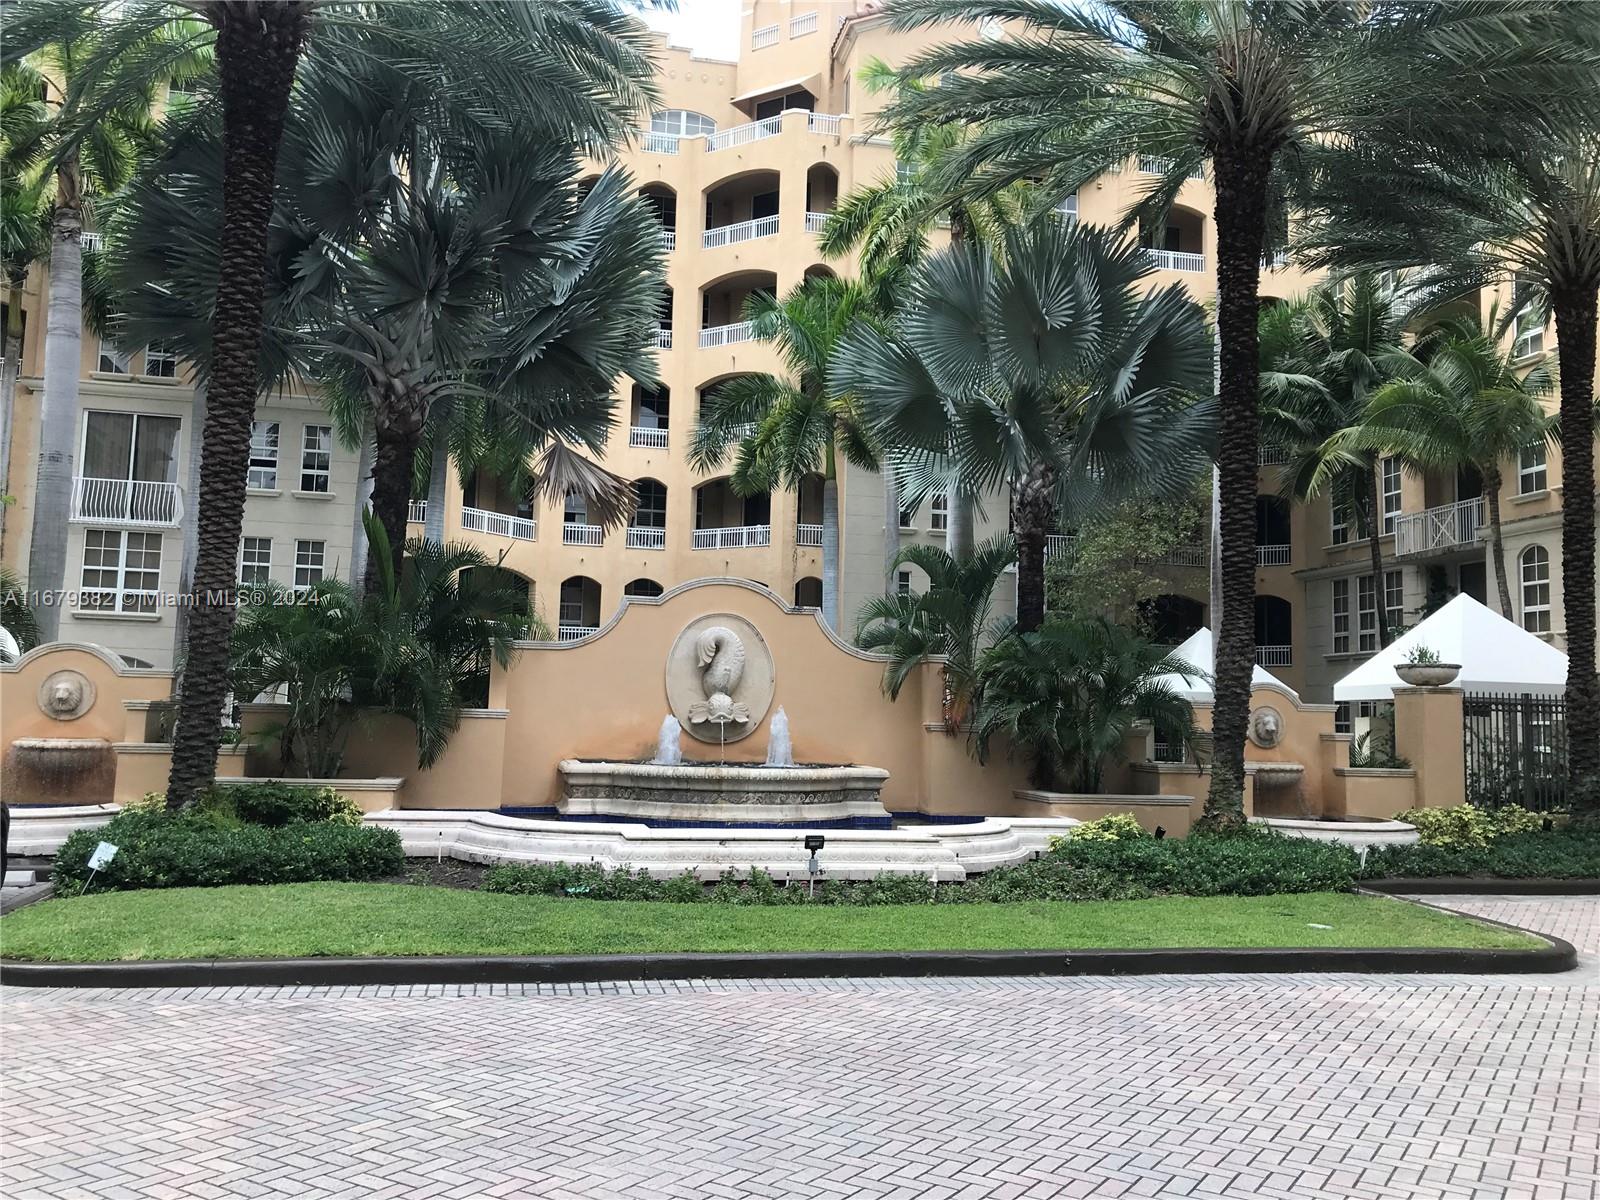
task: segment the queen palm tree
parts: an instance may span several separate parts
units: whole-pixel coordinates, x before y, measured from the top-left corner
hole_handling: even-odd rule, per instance
[[[1192,173],[1209,163],[1215,198],[1220,425],[1218,465],[1223,609],[1217,632],[1215,746],[1207,813],[1210,824],[1242,824],[1243,762],[1253,658],[1254,537],[1258,439],[1258,284],[1277,197],[1297,195],[1308,164],[1337,160],[1353,146],[1374,157],[1410,158],[1421,144],[1463,151],[1526,137],[1533,116],[1561,110],[1581,120],[1596,90],[1592,45],[1580,6],[1549,2],[1440,5],[1332,0],[1262,3],[1219,0],[1166,4],[1113,0],[1090,4],[1043,4],[1025,0],[896,0],[890,15],[899,30],[960,21],[1002,23],[1008,36],[946,42],[907,61],[901,72],[906,79],[939,80],[941,86],[900,92],[884,113],[894,125],[966,123],[979,127],[944,164],[942,189],[982,195],[1029,177],[1064,197],[1140,152],[1164,167],[1124,219],[1128,230],[1161,220]]]
[[[1210,382],[1210,342],[1200,310],[1178,286],[1140,294],[1139,284],[1152,272],[1146,255],[1104,230],[1045,221],[1006,234],[999,253],[975,242],[952,247],[929,258],[908,283],[904,303],[883,331],[857,327],[835,357],[834,390],[856,394],[880,442],[890,448],[915,496],[953,477],[960,492],[971,497],[999,487],[1012,490],[1018,555],[1017,624],[1027,632],[1044,622],[1044,542],[1060,514],[1071,524],[1134,493],[1160,494],[1187,489],[1210,451],[1209,405],[1192,397]]]
[[[794,288],[781,301],[761,292],[752,293],[745,307],[755,338],[776,344],[783,359],[788,378],[763,373],[738,376],[706,394],[691,438],[689,460],[698,471],[715,470],[732,442],[739,446],[729,484],[741,495],[759,494],[779,487],[797,491],[805,479],[821,470],[822,482],[822,616],[831,628],[839,624],[839,541],[838,458],[864,469],[877,470],[877,448],[865,429],[849,388],[834,386],[830,376],[843,336],[858,323],[875,328],[876,314],[871,291],[860,283],[813,277]]]

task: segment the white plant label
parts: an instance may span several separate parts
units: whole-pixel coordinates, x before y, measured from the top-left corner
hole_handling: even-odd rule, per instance
[[[107,866],[115,856],[118,851],[118,846],[101,840],[97,845],[88,861],[88,865],[91,870],[97,871]]]

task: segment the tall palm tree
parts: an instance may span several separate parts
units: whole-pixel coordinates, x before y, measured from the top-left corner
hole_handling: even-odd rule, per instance
[[[706,394],[690,443],[689,462],[699,471],[715,470],[732,442],[739,446],[729,484],[741,495],[759,494],[779,487],[797,492],[804,480],[820,471],[822,478],[822,616],[831,628],[839,626],[839,529],[838,462],[841,455],[855,467],[877,470],[878,450],[863,425],[849,387],[839,387],[830,372],[837,362],[841,340],[858,322],[873,329],[877,321],[872,292],[860,283],[814,277],[793,288],[781,301],[762,292],[752,293],[745,308],[756,338],[778,346],[788,378],[763,373],[738,376]]]
[[[1514,349],[1497,340],[1475,315],[1449,320],[1426,332],[1418,346],[1416,368],[1376,390],[1359,425],[1340,436],[1355,449],[1370,448],[1397,455],[1420,468],[1455,471],[1465,468],[1478,472],[1485,493],[1501,615],[1513,619],[1502,532],[1500,501],[1503,460],[1515,461],[1522,450],[1551,441],[1557,424],[1539,402],[1551,389],[1550,373],[1541,361],[1530,365],[1518,362]]]
[[[896,562],[917,567],[929,578],[928,589],[871,598],[858,614],[857,645],[889,656],[883,679],[884,692],[895,700],[915,668],[932,657],[940,657],[942,686],[941,709],[945,734],[957,735],[977,692],[982,649],[1002,633],[1006,624],[993,617],[993,594],[998,581],[1015,558],[1015,547],[1008,537],[995,537],[978,544],[970,554],[958,558],[942,548],[924,544],[905,547]]]
[[[1165,167],[1125,218],[1129,230],[1161,220],[1192,173],[1209,163],[1215,195],[1220,398],[1219,478],[1222,616],[1217,623],[1215,753],[1208,800],[1209,824],[1242,824],[1243,760],[1253,662],[1254,534],[1258,439],[1257,285],[1277,197],[1295,195],[1309,163],[1337,159],[1351,148],[1406,159],[1423,143],[1464,149],[1490,141],[1509,144],[1528,133],[1528,116],[1561,109],[1580,119],[1597,86],[1586,14],[1560,0],[1444,5],[1323,0],[1271,3],[1213,0],[1167,4],[1112,0],[1091,4],[1046,4],[1023,0],[896,0],[890,15],[899,30],[958,21],[1001,23],[1008,36],[946,42],[911,59],[901,70],[906,79],[939,80],[941,86],[900,92],[885,114],[895,125],[970,123],[979,130],[948,158],[942,187],[979,195],[1031,177],[1063,197],[1140,152]]]
[[[1377,606],[1379,644],[1388,646],[1400,617],[1387,611],[1383,584],[1382,519],[1377,446],[1350,436],[1364,421],[1371,397],[1381,385],[1416,364],[1403,345],[1411,310],[1400,302],[1396,282],[1368,272],[1320,285],[1299,301],[1262,310],[1260,352],[1262,370],[1261,420],[1266,439],[1288,449],[1292,456],[1284,474],[1284,492],[1301,501],[1326,493],[1335,511],[1353,514],[1357,530],[1365,532]]]
[[[1139,285],[1152,271],[1146,255],[1104,230],[1049,220],[1006,233],[999,253],[975,242],[954,246],[928,259],[909,282],[904,303],[884,330],[854,329],[836,357],[834,389],[857,394],[880,442],[891,451],[915,495],[952,478],[964,496],[1006,487],[1014,496],[1014,529],[1018,552],[1017,623],[1026,632],[1042,625],[1045,605],[1044,548],[1059,513],[1070,524],[1134,493],[1161,494],[1187,488],[1210,453],[1210,405],[1192,397],[1210,383],[1210,342],[1199,307],[1177,286],[1141,294]]]
[[[1359,160],[1347,175],[1329,171],[1323,182],[1323,203],[1298,237],[1311,263],[1392,268],[1419,266],[1419,284],[1438,298],[1477,297],[1482,288],[1500,288],[1512,293],[1503,318],[1512,321],[1528,310],[1555,316],[1564,502],[1562,508],[1562,579],[1568,652],[1569,788],[1575,807],[1600,821],[1600,678],[1596,675],[1595,508],[1596,356],[1596,323],[1600,313],[1600,137],[1594,133],[1593,108],[1586,114],[1554,114],[1549,127],[1521,139],[1490,160],[1453,153],[1448,146],[1393,160],[1356,146]],[[1594,69],[1590,79],[1567,94],[1594,105]]]

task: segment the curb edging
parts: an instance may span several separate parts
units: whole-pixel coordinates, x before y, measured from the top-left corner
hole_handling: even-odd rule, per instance
[[[1438,876],[1434,877],[1396,877],[1358,881],[1357,888],[1389,895],[1443,895],[1568,896],[1600,895],[1600,879],[1573,878],[1521,879],[1485,877]]]

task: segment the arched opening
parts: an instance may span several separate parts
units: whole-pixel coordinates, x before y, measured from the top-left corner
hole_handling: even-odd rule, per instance
[[[457,587],[464,593],[469,589],[510,593],[512,611],[526,622],[535,611],[535,593],[533,580],[503,566],[486,565],[464,569],[460,574]],[[488,654],[479,654],[463,684],[463,707],[488,707],[490,664]]]
[[[701,291],[701,325],[698,344],[702,347],[713,347],[751,340],[752,332],[745,316],[745,305],[752,293],[761,292],[770,297],[777,293],[777,278],[774,272],[754,270],[737,272],[707,284]]]
[[[822,582],[820,578],[813,576],[805,576],[796,581],[794,592],[794,606],[801,608],[813,608],[820,609],[822,602]]]
[[[589,577],[580,575],[567,578],[560,586],[558,615],[558,636],[560,641],[573,641],[596,631],[600,622],[601,587],[597,581]]]
[[[667,487],[657,479],[643,478],[635,481],[636,509],[627,532],[627,546],[631,549],[665,550],[665,538],[667,507]]]
[[[1258,495],[1256,499],[1256,541],[1258,566],[1288,565],[1291,553],[1290,506],[1286,499],[1276,495]]]
[[[658,597],[662,595],[664,590],[661,584],[651,579],[642,577],[633,580],[625,585],[623,593],[625,597]]]
[[[663,248],[670,251],[676,249],[676,234],[677,218],[676,193],[671,187],[659,182],[646,185],[640,191],[641,196],[653,211],[661,227],[661,232]]]
[[[525,490],[520,492],[506,481],[484,468],[467,479],[463,487],[462,527],[473,532],[508,537],[514,540],[534,540],[537,532],[531,499]],[[419,518],[425,516],[425,505],[419,506],[413,502]]]
[[[1190,272],[1205,271],[1204,242],[1205,217],[1199,212],[1182,206],[1172,206],[1162,224],[1156,225],[1145,224],[1141,228],[1139,243],[1148,251],[1157,268]]]
[[[1175,646],[1181,644],[1201,628],[1204,623],[1205,607],[1201,601],[1181,594],[1165,594],[1140,600],[1136,606],[1140,622],[1153,642],[1162,645]]]
[[[800,546],[822,546],[823,506],[823,475],[811,472],[801,480],[797,496],[797,518],[796,543]]]
[[[718,248],[778,234],[779,176],[776,171],[753,171],[722,180],[704,192],[705,223],[702,238],[703,248]]]
[[[692,543],[694,549],[727,549],[770,546],[771,542],[771,493],[760,493],[747,497],[737,496],[725,476],[699,485],[695,490],[695,526]]]
[[[636,383],[631,388],[629,446],[650,449],[665,449],[668,445],[670,390],[664,386],[654,389],[647,389]]]
[[[663,291],[659,309],[658,326],[658,348],[669,349],[673,347],[673,313],[674,293],[672,288],[666,287]]]
[[[1254,598],[1256,661],[1261,665],[1268,667],[1292,665],[1292,602],[1279,596],[1261,594]]]
[[[836,272],[824,264],[814,264],[808,267],[803,274],[806,281],[828,279],[835,280],[839,277]]]
[[[825,163],[816,163],[808,169],[806,179],[806,206],[808,232],[820,232],[821,221],[836,207],[839,191],[839,173],[832,165]],[[818,219],[813,222],[813,215]]]
[[[1542,545],[1530,545],[1519,555],[1519,567],[1521,590],[1522,624],[1528,631],[1541,634],[1551,632],[1551,574],[1549,553]]]
[[[592,546],[602,546],[604,532],[602,526],[591,523],[585,498],[575,493],[569,493],[565,500],[563,512],[563,544],[569,545]]]

